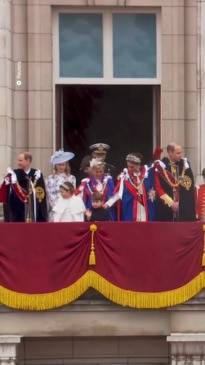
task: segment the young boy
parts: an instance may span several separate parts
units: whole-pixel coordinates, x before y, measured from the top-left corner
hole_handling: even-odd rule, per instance
[[[96,222],[97,221],[110,221],[110,218],[109,211],[105,209],[102,207],[103,201],[103,196],[102,194],[98,192],[94,192],[92,195],[91,199],[92,201],[92,209],[90,210],[87,209],[85,213],[87,220],[88,221]]]
[[[74,187],[72,183],[68,182],[65,182],[60,185],[60,193],[61,195],[56,203],[53,208],[53,221],[56,222],[77,222],[84,221],[84,218],[85,206],[82,200],[79,196],[75,196],[74,193]]]

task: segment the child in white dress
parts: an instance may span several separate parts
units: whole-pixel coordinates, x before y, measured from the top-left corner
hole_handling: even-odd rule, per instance
[[[84,213],[86,209],[82,199],[78,196],[74,196],[74,187],[72,183],[68,182],[64,182],[64,183],[60,185],[60,196],[57,202],[54,206],[52,211],[53,213],[53,221],[56,222],[80,222],[84,221]]]
[[[47,177],[45,181],[46,187],[47,199],[49,216],[48,219],[49,221],[53,221],[52,212],[52,210],[54,206],[57,202],[59,198],[60,194],[60,188],[59,190],[60,185],[67,181],[71,182],[73,185],[75,189],[76,187],[76,180],[75,176],[71,174],[71,169],[69,163],[70,160],[74,157],[74,153],[70,152],[65,152],[62,150],[60,150],[55,152],[55,153],[52,157],[51,155],[50,164],[54,165],[54,169],[53,174],[52,174]]]

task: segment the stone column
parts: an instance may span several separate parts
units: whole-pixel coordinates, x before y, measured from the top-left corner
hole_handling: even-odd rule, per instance
[[[11,162],[11,151],[12,141],[11,130],[12,122],[11,118],[12,114],[12,69],[11,56],[12,52],[11,45],[11,0],[0,0],[0,125],[1,129],[0,138],[0,155],[5,157],[0,159],[0,181],[5,174],[6,168]]]
[[[0,365],[15,365],[17,356],[17,346],[20,342],[21,341],[21,337],[19,336],[0,336]]]
[[[198,178],[201,174],[202,168],[205,168],[205,21],[204,23],[205,15],[205,0],[197,0],[197,59],[197,78],[198,110],[198,139],[199,143],[198,154],[198,169],[197,167]],[[200,184],[200,178],[199,181]]]
[[[178,334],[172,334],[166,338],[169,343],[170,341],[170,359],[171,357],[170,364],[173,365],[205,365],[205,333],[187,334],[180,333]]]

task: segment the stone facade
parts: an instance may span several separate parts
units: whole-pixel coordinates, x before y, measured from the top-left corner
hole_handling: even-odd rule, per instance
[[[50,0],[0,0],[1,15],[0,20],[0,37],[1,41],[0,60],[1,73],[0,82],[0,94],[1,98],[0,113],[1,130],[0,143],[0,155],[6,157],[0,161],[0,174],[2,178],[8,165],[15,166],[18,153],[28,148],[34,155],[34,165],[40,167],[46,176],[50,171],[47,161],[55,148],[55,80],[53,70],[52,37],[56,37],[53,31],[53,14],[61,8],[70,10],[74,5],[76,9],[102,9],[102,7],[121,9],[159,9],[161,16],[160,32],[161,52],[161,144],[165,148],[168,142],[172,140],[180,141],[185,150],[185,154],[191,161],[195,175],[199,175],[205,164],[205,155],[203,147],[204,129],[204,87],[203,83],[204,73],[204,21],[204,2],[195,0],[62,0],[58,1]]]
[[[192,364],[200,365],[204,363],[205,355],[205,325],[203,320],[205,304],[205,295],[204,291],[188,302],[180,306],[156,310],[140,310],[120,307],[102,298],[100,294],[91,291],[75,302],[67,306],[54,310],[42,312],[24,312],[10,309],[3,306],[0,307],[0,361],[4,364],[12,361],[23,364],[74,364],[78,365],[85,364],[179,364],[185,365]]]
[[[197,179],[205,163],[205,151],[204,147],[205,131],[204,117],[205,109],[204,77],[205,73],[205,1],[201,0],[0,0],[0,155],[0,177],[3,177],[8,166],[15,166],[18,153],[28,149],[34,154],[34,166],[38,166],[46,174],[50,173],[47,161],[55,148],[55,80],[53,72],[53,15],[61,6],[65,9],[86,9],[91,8],[159,9],[161,16],[161,130],[161,141],[164,148],[170,140],[180,141],[185,150],[185,154],[190,160]],[[205,299],[203,291],[198,297],[181,306],[159,310],[134,310],[117,306],[102,300],[79,301],[67,307],[45,312],[30,312],[16,311],[0,306],[0,365],[19,363],[27,365],[60,364],[194,364],[205,364],[205,332],[204,311]]]

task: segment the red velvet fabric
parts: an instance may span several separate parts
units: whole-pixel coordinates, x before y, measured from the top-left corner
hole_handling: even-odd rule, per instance
[[[117,287],[127,290],[152,293],[173,290],[181,287],[189,282],[204,270],[202,266],[202,259],[204,240],[203,224],[199,222],[191,223],[171,223],[149,222],[138,223],[132,222],[96,222],[97,230],[94,234],[94,240],[96,260],[96,265],[89,267],[89,258],[91,246],[91,238],[90,223],[0,223],[0,285],[12,291],[28,294],[36,294],[51,293],[70,286],[83,276],[88,270],[92,270]]]

